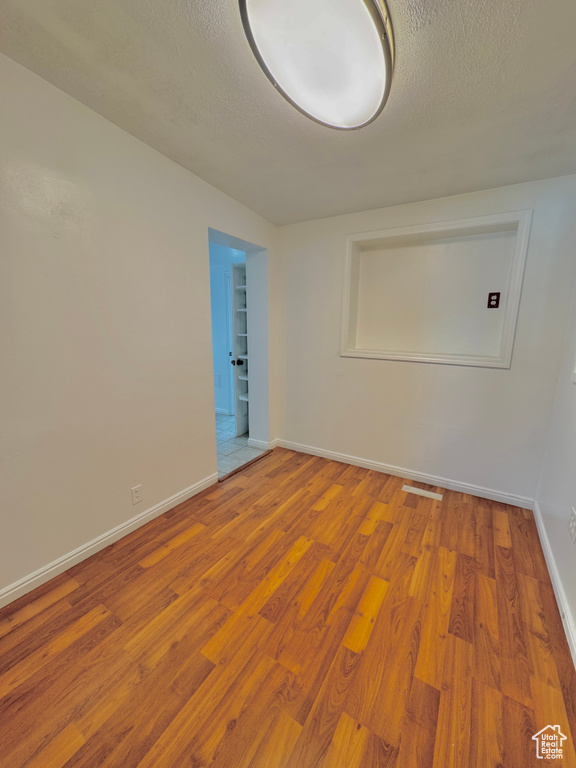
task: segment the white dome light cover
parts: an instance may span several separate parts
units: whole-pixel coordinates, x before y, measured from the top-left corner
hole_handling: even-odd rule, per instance
[[[254,55],[268,78],[279,92],[298,110],[320,124],[342,130],[358,129],[372,122],[381,112],[389,96],[394,56],[391,22],[384,0],[239,0],[243,26]]]

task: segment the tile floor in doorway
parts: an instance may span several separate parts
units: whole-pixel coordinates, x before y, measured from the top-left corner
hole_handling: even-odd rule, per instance
[[[235,423],[234,416],[230,416],[222,414],[216,414],[217,461],[218,465],[218,474],[220,478],[264,453],[265,451],[248,446],[248,433],[239,437],[235,437]]]

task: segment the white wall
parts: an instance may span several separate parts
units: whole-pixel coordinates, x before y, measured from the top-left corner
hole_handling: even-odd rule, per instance
[[[0,239],[0,405],[1,519],[0,554],[0,601],[7,602],[26,589],[26,584],[11,592],[7,587],[153,506],[216,473],[209,281],[208,226],[268,248],[271,284],[276,291],[274,242],[277,233],[272,225],[7,58],[0,55]],[[130,487],[143,483],[143,504],[132,507]],[[270,419],[275,430],[278,420],[277,404],[270,402]],[[277,381],[279,373],[271,369],[270,378]],[[279,320],[271,315],[270,324],[276,328]],[[272,367],[279,358],[273,349]]]
[[[540,481],[536,496],[537,505],[553,557],[556,571],[552,576],[559,579],[564,594],[563,607],[567,614],[565,622],[571,635],[573,653],[576,659],[576,548],[567,530],[567,526],[571,508],[576,506],[576,385],[572,380],[576,357],[576,294],[572,299],[556,394]],[[574,239],[565,245],[574,251]]]
[[[277,335],[265,319],[273,312],[269,296],[274,296],[274,312],[278,313],[277,294],[273,289],[265,290],[270,281],[269,256],[266,250],[256,248],[246,254],[247,316],[248,347],[249,359],[248,367],[249,385],[249,438],[262,444],[267,444],[277,437],[278,424],[272,422],[267,418],[269,393],[276,399],[280,396],[269,373],[277,366],[264,364],[263,350],[269,350],[269,358],[274,360],[277,353]]]
[[[346,455],[492,491],[501,496],[513,495],[516,501],[534,498],[560,361],[562,340],[575,273],[576,219],[573,208],[576,180],[573,176],[287,226],[280,229],[285,291],[285,397],[282,435],[287,442]],[[344,238],[350,234],[520,210],[533,209],[534,213],[511,369],[490,369],[412,362],[342,358],[338,355],[344,270]]]

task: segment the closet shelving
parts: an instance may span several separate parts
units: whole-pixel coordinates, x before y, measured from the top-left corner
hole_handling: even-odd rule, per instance
[[[235,332],[234,341],[234,357],[237,361],[236,368],[236,393],[237,405],[248,429],[249,377],[249,365],[248,342],[246,273],[245,265],[234,265],[234,299],[235,319],[234,328]]]

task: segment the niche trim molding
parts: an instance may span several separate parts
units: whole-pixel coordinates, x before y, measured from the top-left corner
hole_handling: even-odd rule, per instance
[[[391,360],[498,368],[510,368],[532,217],[532,209],[513,212],[369,232],[352,234],[346,237],[345,273],[341,330],[340,356],[344,357]],[[413,244],[431,243],[444,238],[488,235],[513,231],[515,236],[507,293],[503,298],[504,312],[498,354],[486,355],[415,352],[381,349],[368,349],[356,346],[356,324],[358,313],[359,290],[358,281],[360,259],[363,251]]]

